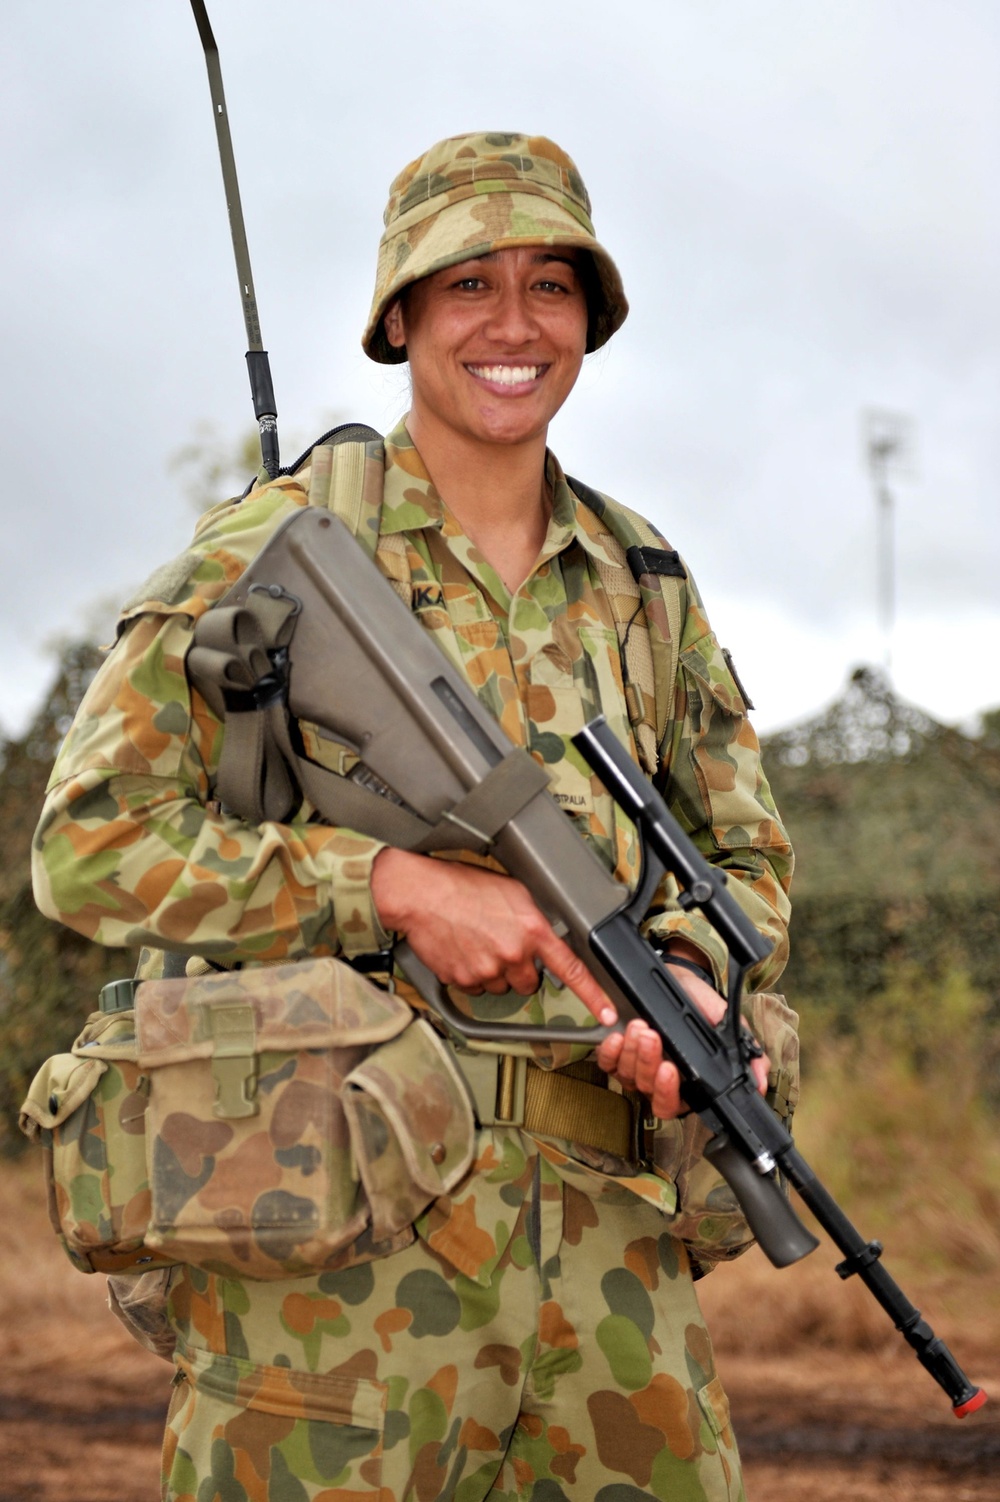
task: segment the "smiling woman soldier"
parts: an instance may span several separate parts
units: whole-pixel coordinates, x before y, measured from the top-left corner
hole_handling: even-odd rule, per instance
[[[177,1375],[164,1450],[164,1497],[196,1502],[321,1498],[336,1502],[534,1497],[535,1502],[632,1502],[644,1498],[733,1502],[744,1495],[737,1451],[693,1279],[749,1243],[745,1223],[700,1153],[704,1130],[682,1112],[677,1073],[641,1022],[589,1049],[585,1030],[611,1003],[519,884],[486,857],[417,855],[317,820],[306,806],[285,822],[243,822],[213,800],[224,726],[184,675],[194,625],[283,519],[316,498],[310,462],[207,517],[191,550],[125,609],[119,644],[91,689],[55,770],[37,841],[36,890],[43,910],[100,941],[187,956],[187,976],[227,968],[335,955],[364,964],[401,936],[472,1014],[515,1020],[570,1019],[581,1027],[580,1045],[514,1045],[487,1065],[499,1078],[528,1054],[523,1111],[480,1110],[473,1165],[384,1256],[362,1246],[337,1270],[263,1282],[182,1264],[170,1271],[166,1319],[175,1335]],[[546,445],[548,424],[572,390],[586,353],[606,343],[628,312],[619,273],[593,232],[588,195],[573,162],[546,138],[476,133],[438,143],[393,182],[364,348],[373,361],[410,363],[411,411],[385,441],[381,496],[369,513],[377,562],[510,738],[546,766],[553,794],[601,859],[624,883],[638,880],[635,833],[568,742],[599,711],[656,782],[706,857],[731,873],[732,891],[775,948],[753,975],[749,1010],[771,1058],[770,1099],[785,1112],[795,1089],[790,1014],[764,993],[784,966],[790,852],[763,776],[743,697],[682,564],[633,582],[627,547],[666,548],[646,522],[567,478]],[[682,912],[665,883],[644,924],[695,1002],[717,1020],[727,955],[702,917]],[[655,670],[645,689],[629,681],[619,643],[628,630],[649,635]],[[397,993],[418,1009],[421,999],[397,976]],[[755,1064],[760,1089],[768,1088],[768,1058]],[[306,754],[322,754],[301,725]]]

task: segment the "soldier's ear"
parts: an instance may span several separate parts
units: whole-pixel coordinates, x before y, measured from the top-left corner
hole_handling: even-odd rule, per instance
[[[396,297],[389,305],[383,317],[383,323],[387,340],[391,346],[398,349],[405,347],[405,335],[403,305],[401,297]]]

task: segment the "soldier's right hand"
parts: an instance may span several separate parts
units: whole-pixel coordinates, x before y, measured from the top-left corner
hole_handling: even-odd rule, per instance
[[[435,859],[388,847],[377,854],[372,871],[372,897],[383,927],[404,936],[413,951],[445,985],[454,985],[469,994],[516,992],[527,997],[538,989],[540,967],[567,986],[604,1026],[618,1020],[613,1003],[569,946],[557,936],[523,884],[510,877],[455,862]]]

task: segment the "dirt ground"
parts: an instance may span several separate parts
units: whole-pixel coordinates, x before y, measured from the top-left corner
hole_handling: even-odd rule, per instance
[[[749,1502],[1000,1502],[1000,1295],[995,1274],[942,1275],[906,1285],[974,1380],[997,1396],[981,1413],[956,1423],[943,1394],[911,1356],[863,1290],[839,1284],[822,1249],[800,1267],[775,1274],[756,1253],[714,1274],[702,1284],[703,1302],[716,1338],[719,1370],[728,1389],[744,1458]],[[158,1451],[172,1368],[133,1344],[104,1306],[104,1279],[74,1273],[48,1228],[36,1160],[0,1169],[0,1502],[150,1502],[158,1496]]]

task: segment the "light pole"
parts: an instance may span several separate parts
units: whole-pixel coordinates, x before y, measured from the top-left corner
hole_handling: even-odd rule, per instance
[[[865,457],[875,490],[877,531],[876,536],[876,567],[878,614],[883,643],[883,662],[887,679],[891,678],[892,658],[892,641],[896,608],[896,577],[894,496],[889,484],[890,478],[912,475],[913,461],[913,423],[906,415],[869,407],[862,412],[862,428]]]

